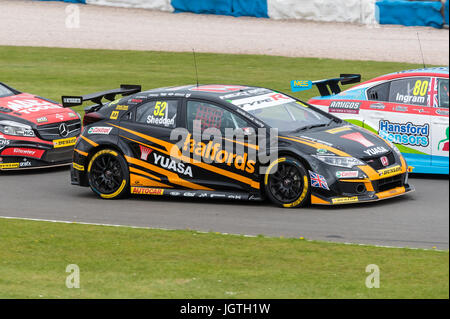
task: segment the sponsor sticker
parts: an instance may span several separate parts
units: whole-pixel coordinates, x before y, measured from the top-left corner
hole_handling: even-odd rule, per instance
[[[79,97],[63,97],[63,103],[78,104],[82,104],[82,99]]]
[[[64,139],[54,140],[53,143],[54,148],[60,148],[65,147],[72,146],[76,144],[77,138],[75,137],[71,137],[73,138],[68,138]]]
[[[92,127],[88,130],[88,134],[97,135],[109,135],[112,129],[111,127]]]
[[[18,166],[23,167],[31,167],[32,165],[32,163],[31,162],[26,160],[25,158],[24,161],[20,163],[20,165]]]
[[[378,170],[379,175],[382,176],[393,175],[397,173],[401,172],[402,169],[401,166],[397,165],[397,166],[391,168],[381,169],[383,170]]]
[[[146,147],[142,145],[139,145],[141,153],[141,160],[147,161],[149,155],[153,150],[153,149]]]
[[[10,145],[10,141],[6,139],[5,139],[3,135],[0,135],[0,150],[1,150],[7,146]]]
[[[379,123],[379,134],[382,138],[386,139],[391,142],[398,144],[417,146],[427,147],[429,144],[430,125],[428,123],[423,125],[415,125],[411,122],[403,123],[397,123],[391,122],[387,120],[381,120]]]
[[[291,83],[291,88],[292,92],[297,92],[305,90],[308,90],[312,88],[312,81],[308,80],[292,80]]]
[[[329,107],[329,112],[332,113],[340,113],[355,114],[359,114],[359,112],[361,104],[360,102],[348,101],[332,101]]]
[[[161,155],[154,153],[153,152],[154,158],[154,164],[156,165],[164,168],[181,174],[186,175],[192,178],[193,176],[192,170],[191,166],[187,165],[186,164],[181,162],[177,162],[171,158]]]
[[[340,179],[347,178],[357,178],[359,176],[359,172],[357,171],[337,171],[336,173],[336,177]]]
[[[116,110],[123,111],[127,111],[128,109],[128,105],[117,105]]]
[[[20,163],[3,163],[5,164],[0,164],[0,169],[15,169],[20,167]]]
[[[333,198],[332,200],[332,204],[352,203],[357,202],[358,202],[358,197],[356,196],[352,196],[354,197],[347,197]]]
[[[379,147],[375,147],[364,150],[364,153],[370,156],[374,156],[379,154],[383,154],[389,152],[387,151],[389,150],[382,146],[377,146]]]
[[[9,148],[4,150],[1,154],[1,155],[6,156],[23,156],[35,158],[40,159],[44,153],[46,151],[44,150],[35,149],[27,148]]]
[[[291,102],[295,102],[295,100],[287,96],[280,93],[272,92],[272,93],[260,95],[242,99],[232,100],[231,103],[237,106],[242,108],[246,111],[249,111],[268,107],[280,105],[285,104]]]
[[[163,195],[164,191],[164,189],[153,188],[139,187],[131,187],[131,192],[132,194],[147,195]]]
[[[22,114],[29,114],[42,111],[44,110],[53,109],[61,109],[61,107],[55,104],[46,101],[42,101],[35,99],[26,99],[22,100],[15,100],[8,102],[7,107],[11,109],[16,112],[18,112]]]
[[[119,115],[119,111],[113,111],[111,114],[110,119],[114,119],[115,120],[117,119]]]
[[[38,123],[43,123],[48,122],[48,121],[47,117],[39,117],[41,118],[37,118],[36,121]]]

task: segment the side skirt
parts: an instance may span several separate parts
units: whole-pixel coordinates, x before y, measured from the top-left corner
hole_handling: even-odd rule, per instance
[[[132,186],[130,192],[131,194],[138,195],[145,195],[160,196],[164,195],[173,197],[196,198],[224,199],[237,200],[244,200],[259,201],[263,199],[258,195],[242,192],[229,192],[198,190],[189,190],[156,188],[142,187],[138,187]]]

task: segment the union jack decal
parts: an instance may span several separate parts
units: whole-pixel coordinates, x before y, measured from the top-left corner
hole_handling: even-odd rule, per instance
[[[321,188],[328,190],[329,190],[326,180],[323,176],[318,174],[311,171],[309,171],[310,178],[312,187]]]
[[[431,78],[430,84],[428,92],[428,106],[431,107],[438,107],[438,98],[437,79],[435,78]]]

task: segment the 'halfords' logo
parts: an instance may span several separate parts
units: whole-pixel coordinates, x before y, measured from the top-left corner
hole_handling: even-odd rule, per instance
[[[312,81],[304,80],[292,80],[291,83],[291,88],[292,92],[296,92],[311,89],[312,87]]]
[[[191,139],[191,134],[189,134],[184,143],[183,150],[187,151],[188,150],[193,154],[200,156],[207,161],[211,160],[211,161],[219,164],[223,163],[229,166],[233,166],[237,169],[249,173],[253,173],[255,170],[255,161],[248,159],[248,153],[240,154],[235,154],[222,149],[221,145],[217,143],[213,143],[213,141],[209,141],[208,144]]]
[[[429,143],[429,124],[419,125],[415,125],[409,122],[404,124],[392,123],[386,120],[382,120],[379,124],[379,135],[383,138],[387,139],[391,142],[400,144],[418,146],[426,147]]]

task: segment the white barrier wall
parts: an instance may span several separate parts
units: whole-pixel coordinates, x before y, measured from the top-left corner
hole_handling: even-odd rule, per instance
[[[90,4],[110,6],[121,7],[140,8],[156,10],[173,12],[174,8],[171,5],[171,0],[86,0],[86,3]]]
[[[334,22],[347,22],[367,24],[371,24],[376,23],[375,16],[375,4],[376,0],[267,0],[268,12],[268,16],[273,19],[299,19],[315,21]]]
[[[267,0],[267,11],[269,18],[276,19],[298,19],[314,21],[335,22],[346,22],[366,24],[376,24],[375,13],[375,4],[376,0]],[[140,8],[173,12],[174,10],[171,4],[171,0],[86,0],[86,3],[91,4],[123,7]]]

